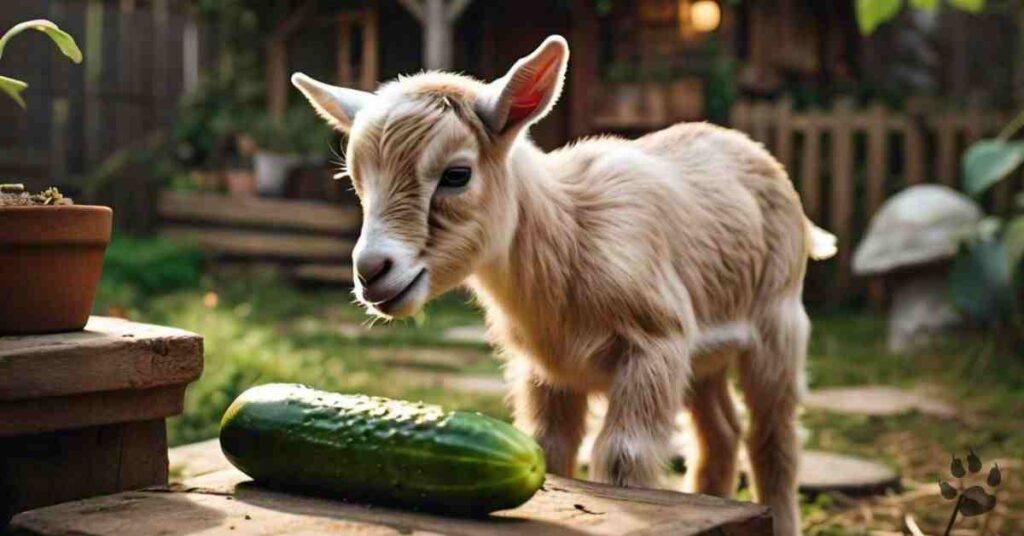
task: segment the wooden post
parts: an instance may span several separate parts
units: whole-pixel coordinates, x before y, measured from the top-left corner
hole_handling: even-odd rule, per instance
[[[316,4],[315,0],[307,0],[300,8],[289,14],[278,26],[269,38],[266,44],[266,73],[267,95],[267,111],[272,117],[281,118],[287,113],[289,87],[288,86],[288,55],[287,44],[290,37],[314,10]]]
[[[469,4],[471,0],[399,0],[399,3],[405,7],[421,25],[423,32],[423,60],[424,68],[431,70],[451,70],[453,63],[454,25]]]
[[[869,119],[867,151],[868,169],[867,199],[868,207],[867,213],[868,217],[872,216],[883,202],[885,195],[885,185],[888,174],[888,154],[887,149],[888,127],[887,111],[881,104],[875,104],[869,112]],[[878,311],[883,310],[885,302],[885,290],[884,281],[880,278],[873,278],[868,285],[868,298],[872,308]]]
[[[792,148],[792,138],[793,134],[792,125],[792,101],[786,98],[779,101],[776,105],[774,118],[776,130],[775,134],[774,147],[775,156],[786,170],[788,174],[793,161]]]
[[[361,87],[366,90],[372,90],[378,81],[378,33],[377,10],[376,2],[371,2],[367,8],[364,18],[362,50],[363,55],[361,67]]]
[[[906,185],[918,184],[925,180],[925,154],[924,137],[918,121],[920,114],[919,107],[911,105],[907,109],[904,127],[904,177]]]
[[[576,138],[590,133],[590,120],[593,114],[593,89],[599,82],[599,65],[597,53],[598,41],[598,21],[591,2],[584,0],[573,0],[570,35],[575,46],[572,59],[573,68],[569,70],[569,103],[570,107],[569,134],[570,138]]]
[[[938,179],[941,183],[957,189],[958,165],[958,156],[955,123],[948,113],[943,113],[935,123],[936,130],[937,148],[935,159],[936,173]]]
[[[800,188],[806,215],[815,222],[819,222],[822,215],[821,210],[820,141],[821,134],[818,123],[814,120],[814,116],[809,115],[806,127],[804,131],[804,141],[802,149],[800,180]]]
[[[350,87],[353,85],[353,78],[351,58],[352,54],[351,43],[351,23],[349,19],[343,17],[338,19],[337,37],[336,83],[341,86]]]
[[[833,115],[832,134],[832,152],[831,173],[832,177],[831,208],[831,230],[838,238],[838,266],[835,283],[835,301],[845,296],[850,284],[851,262],[853,200],[853,133],[851,125],[852,115],[852,102],[843,99],[835,107]]]

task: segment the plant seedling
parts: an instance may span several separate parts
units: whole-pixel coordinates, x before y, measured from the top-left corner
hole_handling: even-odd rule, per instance
[[[0,58],[2,58],[4,50],[8,42],[15,36],[29,29],[37,30],[49,36],[62,53],[76,64],[82,62],[82,54],[73,38],[67,33],[62,30],[53,22],[43,19],[37,19],[20,23],[9,29],[0,39]],[[29,85],[25,82],[0,75],[0,90],[9,95],[21,108],[26,108],[26,104],[21,94]]]

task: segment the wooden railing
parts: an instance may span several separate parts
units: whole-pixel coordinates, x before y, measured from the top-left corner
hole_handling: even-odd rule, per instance
[[[982,137],[993,135],[1009,119],[1008,114],[970,110],[962,111],[935,111],[922,106],[910,106],[905,111],[892,111],[880,105],[857,109],[850,101],[840,101],[830,110],[795,111],[788,100],[770,103],[737,103],[731,111],[731,125],[763,143],[787,169],[802,198],[806,212],[812,220],[836,234],[839,240],[839,252],[829,275],[829,301],[836,303],[846,301],[866,288],[851,277],[852,253],[871,216],[888,196],[910,185],[925,182],[936,182],[960,189],[960,157],[967,146]],[[989,201],[993,210],[1004,211],[1010,206],[1013,192],[1019,189],[1019,178],[997,186]],[[876,284],[868,287],[870,300],[876,304],[884,302],[884,291]]]

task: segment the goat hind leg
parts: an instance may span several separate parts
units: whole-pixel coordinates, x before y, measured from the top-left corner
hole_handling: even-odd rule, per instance
[[[690,455],[690,462],[686,477],[686,491],[732,498],[735,492],[737,483],[737,459],[741,428],[728,386],[727,370],[721,371],[695,382],[687,403],[693,425],[695,444]]]
[[[782,301],[759,322],[759,345],[740,360],[740,380],[750,417],[750,426],[746,443],[751,463],[757,500],[773,509],[774,534],[781,536],[792,536],[800,534],[797,486],[797,475],[800,447],[797,435],[797,409],[803,386],[803,369],[810,326],[798,293],[795,297]]]

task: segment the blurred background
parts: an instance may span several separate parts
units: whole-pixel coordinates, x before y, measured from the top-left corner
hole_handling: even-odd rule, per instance
[[[269,381],[297,381],[331,389],[427,400],[508,418],[500,367],[484,337],[481,313],[463,294],[442,298],[415,321],[373,324],[352,301],[350,255],[360,225],[359,205],[346,180],[334,180],[344,141],[320,122],[287,80],[293,71],[367,90],[402,73],[444,68],[491,80],[553,32],[567,36],[572,52],[566,90],[556,109],[531,132],[537,144],[549,150],[580,136],[609,133],[633,137],[683,121],[708,121],[740,129],[766,145],[787,168],[813,221],[839,236],[839,256],[811,266],[805,296],[816,324],[808,366],[811,395],[803,418],[807,448],[868,457],[902,475],[902,489],[863,497],[841,491],[806,494],[804,524],[810,534],[904,533],[907,515],[937,534],[949,515],[934,483],[947,475],[950,453],[971,447],[1006,470],[995,513],[963,522],[962,534],[1017,534],[1024,531],[1024,419],[1024,358],[1020,259],[1024,254],[1020,190],[1024,145],[1016,140],[1024,102],[1024,3],[1012,0],[276,0],[7,0],[0,4],[0,27],[33,18],[50,18],[79,40],[85,61],[75,66],[31,37],[10,42],[0,69],[28,82],[27,110],[0,102],[0,181],[57,187],[80,202],[114,207],[116,230],[95,312],[189,329],[206,336],[207,372],[188,392],[186,413],[169,425],[173,444],[212,438],[223,409],[244,387]]]

